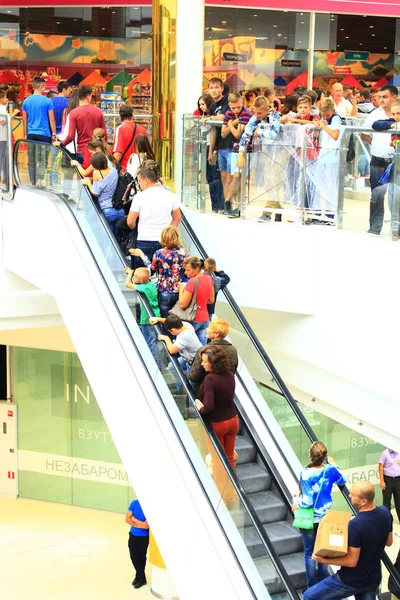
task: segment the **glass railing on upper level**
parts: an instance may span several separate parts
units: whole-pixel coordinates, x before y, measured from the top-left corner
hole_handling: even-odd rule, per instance
[[[0,115],[0,196],[8,200],[12,199],[13,193],[13,181],[12,158],[12,128],[10,115],[7,113]]]
[[[204,462],[210,454],[212,458],[212,473],[209,484],[213,486],[211,495],[206,485],[204,491],[208,495],[233,550],[239,556],[235,543],[235,535],[239,534],[247,546],[257,546],[257,556],[248,557],[252,567],[242,564],[243,574],[252,586],[252,568],[257,570],[266,587],[262,595],[254,588],[254,598],[268,597],[284,600],[298,600],[299,595],[286,569],[244,488],[220,446],[214,432],[199,414],[195,406],[193,390],[182,371],[177,360],[167,352],[164,345],[158,344],[154,359],[146,362],[146,368],[156,388],[162,379],[167,385]],[[64,150],[36,142],[21,141],[16,144],[14,155],[15,180],[18,186],[32,187],[54,192],[69,206],[94,256],[98,267],[106,282],[115,280],[120,288],[124,289],[126,261],[106,221],[84,186],[76,169],[70,165],[70,159]],[[124,296],[132,315],[136,316],[136,307],[138,300],[150,315],[150,309],[145,299],[139,294],[126,290]],[[133,345],[141,334],[138,327],[133,328],[128,326]],[[160,399],[170,417],[171,426],[174,427],[173,416],[169,413],[168,404],[160,394]],[[115,306],[124,320],[124,311],[119,305],[119,300],[115,299]],[[231,514],[230,529],[226,529],[226,511]],[[251,525],[251,541],[246,538]],[[194,463],[188,455],[188,459],[195,469]],[[160,327],[156,326],[157,333],[161,333]]]
[[[244,316],[227,289],[218,295],[217,309],[218,315],[227,319],[231,327],[231,339],[237,345],[242,361],[238,373],[239,380],[249,372],[253,375],[253,391],[247,378],[245,382],[249,394],[255,397],[261,393],[272,417],[276,419],[293,451],[297,456],[302,464],[306,464],[307,454],[310,442],[318,438],[328,442],[330,452],[342,466],[349,456],[342,440],[349,443],[355,454],[358,446],[368,445],[373,447],[374,441],[365,439],[360,442],[359,434],[340,424],[329,423],[327,426],[318,410],[311,412],[296,402],[285,385]],[[110,243],[110,233],[107,225],[80,184],[75,170],[69,166],[62,153],[59,164],[65,166],[58,171],[65,199],[74,210],[87,236],[91,231],[101,250],[98,261],[113,277],[119,276],[122,286],[124,260],[119,254],[115,242]],[[52,148],[45,149],[45,164],[48,168],[41,172],[35,178],[33,164],[38,164],[31,161],[31,172],[29,168],[29,154],[27,145],[22,143],[21,151],[17,153],[18,182],[30,186],[40,181],[39,185],[49,184]],[[183,218],[185,244],[191,254],[196,254],[204,257],[208,254],[195,235],[187,221]],[[359,479],[369,477],[370,471],[366,470],[365,454],[361,449],[357,454],[356,462],[346,464]],[[246,499],[241,497],[240,488],[234,487],[235,477],[231,472],[231,478],[226,477],[226,489],[234,488],[240,505],[246,505]],[[180,394],[175,393],[176,402],[187,416],[188,400]],[[187,395],[191,400],[191,391],[184,376],[177,367],[176,372],[184,385]],[[229,467],[226,463],[226,458],[223,454],[219,459],[222,465],[222,472],[229,473]],[[347,491],[343,490],[343,505],[335,498],[335,506],[347,506]],[[257,406],[266,422],[268,428],[268,416],[263,411],[263,407]],[[169,355],[164,354],[163,363],[174,362]],[[159,370],[154,366],[153,379],[161,376]],[[204,457],[208,454],[206,443],[200,450]],[[244,506],[242,523],[249,519]],[[385,563],[392,572],[392,565],[386,556]],[[193,432],[197,440],[206,438]],[[379,449],[375,443],[374,453],[372,461]],[[263,547],[268,546],[268,542],[263,540]],[[220,491],[222,487],[220,481],[217,486]],[[205,426],[197,419],[200,423],[201,430]],[[52,185],[56,191],[57,182]],[[34,155],[32,146],[31,151],[33,161]],[[278,578],[283,582],[285,576]],[[327,435],[332,436],[329,441]]]
[[[361,118],[348,119],[347,124],[342,126],[338,140],[333,140],[323,129],[313,126],[280,124],[272,126],[262,125],[252,143],[252,151],[247,153],[245,167],[239,172],[236,167],[237,153],[233,152],[230,158],[229,172],[222,181],[218,168],[209,164],[208,157],[210,130],[212,126],[221,127],[221,123],[208,121],[203,124],[199,117],[183,116],[183,174],[182,197],[183,204],[192,210],[203,212],[221,212],[226,208],[235,210],[232,216],[244,219],[283,222],[295,225],[330,226],[352,231],[378,234],[387,239],[398,240],[398,213],[393,205],[393,186],[382,187],[381,180],[389,163],[393,163],[392,182],[400,180],[400,175],[394,158],[399,152],[398,148],[390,146],[393,131],[377,133],[365,127]],[[386,136],[387,140],[388,160],[372,161],[374,172],[371,180],[371,148],[368,142],[370,134]],[[372,194],[371,186],[380,188]]]

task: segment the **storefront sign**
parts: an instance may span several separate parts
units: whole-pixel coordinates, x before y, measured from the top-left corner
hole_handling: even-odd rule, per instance
[[[242,54],[225,52],[223,54],[223,59],[224,61],[233,62],[241,62],[246,63],[248,59],[248,55],[246,54]]]
[[[281,59],[280,62],[282,67],[300,68],[302,65],[302,59],[295,59],[289,60],[291,59]]]
[[[340,67],[334,66],[333,69],[333,73],[337,75],[346,75],[351,74],[351,68],[349,67]]]
[[[369,59],[370,53],[366,51],[346,51],[345,54],[345,60],[352,61],[366,61]]]

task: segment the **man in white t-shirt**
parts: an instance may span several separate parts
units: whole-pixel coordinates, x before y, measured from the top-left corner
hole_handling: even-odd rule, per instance
[[[370,210],[370,225],[368,233],[379,235],[382,229],[384,217],[384,198],[388,186],[380,184],[380,180],[386,169],[392,161],[393,157],[393,149],[391,146],[391,138],[390,134],[382,133],[374,133],[372,134],[361,134],[362,139],[371,145],[370,182],[371,191]],[[380,97],[381,105],[372,112],[368,116],[364,122],[365,127],[371,128],[374,122],[380,120],[388,119],[392,117],[391,108],[394,101],[398,96],[397,86],[387,85],[380,90]]]
[[[134,197],[127,220],[128,226],[133,230],[137,226],[137,248],[142,250],[151,261],[154,253],[162,247],[159,241],[162,230],[167,226],[172,225],[178,227],[181,219],[180,204],[180,200],[177,195],[167,190],[158,183],[157,174],[152,168],[142,168],[138,174],[138,180],[141,191]],[[144,265],[140,257],[134,256],[132,268],[135,269]]]
[[[353,117],[357,117],[357,103],[355,98],[353,97],[351,102],[343,97],[343,93],[344,93],[342,84],[338,83],[334,83],[331,88],[331,97],[335,105],[336,112],[343,118]]]

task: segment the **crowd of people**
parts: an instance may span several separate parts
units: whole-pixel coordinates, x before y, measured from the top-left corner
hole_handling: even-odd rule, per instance
[[[28,140],[51,145],[47,161],[35,150],[29,152],[28,165],[31,184],[42,187],[44,172],[49,164],[49,184],[51,189],[67,191],[66,182],[61,185],[57,146],[69,149],[69,166],[76,169],[117,239],[122,243],[121,231],[125,228],[128,234],[124,250],[131,259],[131,268],[126,267],[126,288],[140,292],[146,302],[140,304],[138,321],[145,340],[159,368],[173,377],[176,395],[184,393],[184,384],[176,375],[172,357],[177,358],[189,385],[195,392],[197,410],[209,422],[234,471],[236,467],[235,441],[240,427],[234,400],[238,352],[228,339],[230,323],[214,316],[217,295],[231,280],[211,256],[204,260],[190,254],[181,241],[178,228],[181,218],[179,198],[164,186],[146,130],[133,122],[133,108],[123,104],[120,109],[121,125],[118,129],[112,147],[108,146],[103,112],[91,103],[92,88],[83,86],[72,92],[67,82],[60,82],[57,95],[50,98],[44,95],[44,79],[35,78],[32,93],[22,104],[22,115]],[[366,126],[378,131],[365,140],[371,144],[371,233],[378,233],[383,221],[383,198],[390,180],[383,182],[382,177],[391,161],[390,145],[398,142],[397,132],[385,137],[378,132],[397,128],[400,118],[400,102],[397,98],[397,89],[389,85],[371,95],[364,89],[357,95],[338,84],[333,85],[330,98],[319,90],[310,90],[305,94],[290,94],[280,102],[272,90],[230,94],[220,79],[212,78],[208,92],[199,99],[199,110],[208,139],[207,173],[213,210],[235,218],[241,213],[234,207],[240,172],[264,124],[277,133],[284,124],[313,125],[330,150],[336,148],[344,118],[367,113]],[[300,475],[299,493],[293,500],[293,513],[299,508],[314,508],[313,529],[301,529],[308,589],[303,594],[304,600],[341,599],[353,594],[360,600],[374,599],[381,579],[380,561],[385,547],[392,544],[391,496],[395,499],[397,515],[400,519],[400,461],[398,452],[388,449],[381,455],[379,471],[384,507],[374,505],[374,488],[368,481],[361,481],[352,487],[350,500],[359,513],[349,524],[349,548],[344,558],[326,559],[312,553],[319,523],[332,504],[332,486],[347,483],[338,467],[328,459],[326,445],[315,441],[309,450],[310,462]],[[137,589],[146,584],[145,567],[150,528],[139,503],[136,499],[129,506],[125,521],[130,525],[129,548],[136,575],[132,585]],[[120,178],[127,172],[135,183],[121,208],[114,201]],[[307,183],[308,209],[317,206],[316,191]],[[10,100],[4,90],[0,90],[0,115],[8,110]],[[0,173],[6,178],[3,159],[5,145],[0,124]],[[317,156],[326,170],[338,169],[338,163],[325,158],[323,153]],[[333,201],[324,214],[331,221],[336,214]],[[222,127],[207,126],[208,119],[222,120]],[[280,209],[279,201],[268,202],[265,209]],[[259,221],[271,221],[271,213],[265,210]],[[329,576],[328,565],[341,567],[337,573]],[[287,168],[294,174],[296,167],[294,158]],[[185,407],[184,416],[191,414]]]
[[[345,124],[358,117],[367,129],[372,127],[379,131],[397,127],[400,117],[396,117],[398,90],[394,85],[387,85],[380,89],[368,89],[356,90],[338,83],[333,84],[330,91],[318,89],[300,90],[281,99],[276,97],[274,89],[231,92],[221,79],[214,77],[209,82],[208,88],[198,101],[198,108],[193,115],[200,117],[202,133],[207,142],[207,156],[206,175],[213,212],[220,212],[230,218],[240,217],[240,207],[236,206],[240,175],[248,159],[248,170],[252,170],[267,196],[266,207],[258,221],[264,223],[272,220],[281,221],[283,210],[282,201],[307,210],[306,224],[334,225],[339,196],[337,183],[341,156],[341,136]],[[382,228],[384,212],[384,199],[389,183],[381,178],[393,161],[393,137],[376,133],[360,136],[371,153],[370,162],[362,156],[359,167],[365,175],[370,174],[371,192],[369,233],[379,234]],[[284,126],[292,124],[303,126],[292,135],[293,147],[289,157],[282,147],[289,138]],[[262,151],[265,160],[260,161],[259,142],[266,138]],[[301,177],[304,164],[306,175],[304,198]],[[349,152],[346,157],[348,162],[354,161],[354,154]],[[285,189],[283,193],[277,189],[283,181]],[[212,126],[212,120],[219,121],[219,126]]]

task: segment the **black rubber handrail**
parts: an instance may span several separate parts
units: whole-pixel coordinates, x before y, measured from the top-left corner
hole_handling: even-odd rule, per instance
[[[281,377],[247,319],[233,297],[229,290],[225,287],[222,291],[226,299],[256,350],[263,363],[268,369],[274,380],[299,422],[311,442],[318,441],[318,438],[298,406],[296,401]],[[198,249],[202,259],[208,258],[208,254],[185,216],[182,212],[182,223],[187,233]],[[400,586],[400,575],[385,551],[382,556],[382,561],[389,573],[393,578],[397,585]],[[338,487],[339,488],[347,504],[354,515],[358,514],[349,497],[349,491],[346,485]],[[267,428],[268,427],[263,416],[255,404],[256,410]],[[292,473],[293,470],[283,453],[284,458]]]
[[[178,362],[176,357],[169,355],[179,378],[185,388],[194,408],[207,431],[216,452],[224,467],[239,498],[260,538],[263,545],[291,600],[299,600],[298,594],[280,558],[276,552],[254,508],[248,498],[216,436],[210,424],[203,420],[194,403],[195,397],[192,389]],[[99,266],[76,216],[71,207],[61,196],[74,218],[79,228],[101,276],[109,293],[115,307],[143,364],[148,372],[147,366],[136,346],[135,342],[116,301]],[[126,258],[118,246],[110,228],[104,219],[103,224],[106,228],[113,245],[121,261],[123,268],[127,266]],[[139,298],[149,316],[154,316],[146,297],[137,292]],[[150,378],[157,393],[179,440],[179,435],[158,391],[149,373]],[[20,140],[16,144],[14,150],[14,159],[17,155],[20,143],[43,145],[39,142]],[[20,180],[16,161],[14,160],[14,175],[18,186],[23,187]],[[207,494],[198,477],[188,453],[185,451],[200,484],[206,496]],[[234,550],[225,533],[226,538],[234,554]],[[161,334],[161,328],[156,326],[157,331]],[[242,569],[243,573],[250,588],[250,584]],[[180,440],[181,447],[185,447]],[[51,189],[45,190],[51,193]],[[66,152],[65,157],[69,158]]]
[[[80,226],[78,219],[66,199],[50,190],[39,189],[34,186],[24,186],[20,181],[15,159],[17,154],[20,143],[31,143],[40,144],[40,142],[29,141],[25,140],[18,140],[14,148],[14,175],[17,187],[24,189],[34,190],[38,192],[42,191],[56,195],[62,200],[69,210],[82,234],[82,237],[93,260],[93,263],[105,285],[115,309],[119,315],[126,331],[139,358],[143,366],[147,372],[153,388],[160,401],[170,425],[174,431],[181,448],[186,457],[210,507],[216,518],[216,520],[233,554],[245,580],[255,600],[257,600],[257,597],[240,562],[221,522],[216,511],[198,474],[189,453],[181,439],[174,422],[165,405],[158,389],[149,372],[148,367],[137,347],[131,332],[116,301],[98,264],[95,256]],[[70,157],[65,153],[66,158]],[[75,171],[79,174],[78,170]]]

